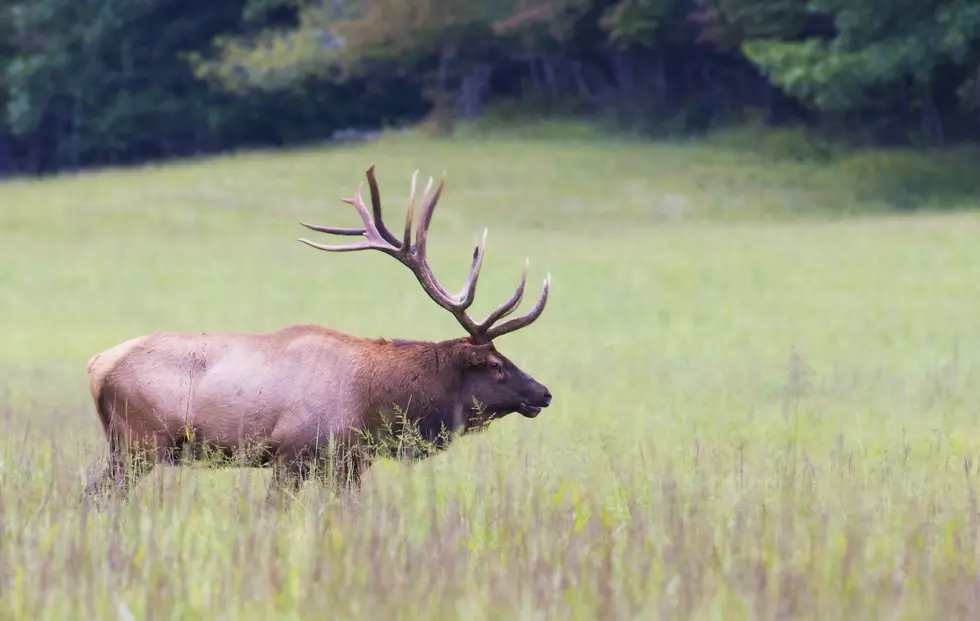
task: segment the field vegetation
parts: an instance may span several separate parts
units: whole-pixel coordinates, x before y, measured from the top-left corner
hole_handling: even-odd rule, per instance
[[[980,613],[980,516],[976,498],[980,463],[980,224],[975,154],[837,150],[788,131],[763,135],[743,131],[690,142],[655,145],[598,136],[580,127],[536,126],[501,134],[464,126],[453,139],[431,140],[409,132],[366,145],[238,155],[0,185],[0,371],[0,617],[23,619],[303,619],[967,619]],[[461,335],[455,321],[426,297],[404,267],[371,252],[328,256],[298,244],[302,221],[356,225],[354,210],[343,203],[374,163],[392,223],[404,213],[412,170],[448,180],[429,240],[433,266],[443,283],[461,283],[475,237],[490,228],[476,315],[509,296],[529,256],[529,292],[551,271],[549,308],[531,328],[501,339],[497,346],[554,392],[554,404],[533,421],[514,415],[425,462],[382,462],[369,471],[360,496],[344,499],[311,484],[279,511],[264,508],[266,471],[158,469],[137,488],[129,503],[95,508],[80,500],[88,467],[106,451],[83,371],[87,357],[122,340],[151,331],[265,331],[309,321],[365,336],[440,339]]]

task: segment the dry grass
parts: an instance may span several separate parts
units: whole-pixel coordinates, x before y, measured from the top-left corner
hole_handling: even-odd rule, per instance
[[[710,218],[833,212],[881,212],[885,202],[862,198],[823,168],[807,177],[804,163],[774,163],[708,147],[506,140],[436,143],[401,137],[358,149],[236,157],[163,168],[0,185],[0,324],[4,329],[0,359],[6,389],[0,427],[0,617],[30,619],[336,619],[966,619],[980,613],[976,489],[980,461],[980,321],[980,219],[970,214],[721,224]],[[446,194],[433,224],[431,253],[439,277],[458,284],[466,272],[469,244],[484,225],[490,232],[477,314],[509,294],[528,255],[534,283],[550,269],[554,294],[536,326],[502,340],[497,346],[553,390],[555,403],[534,421],[512,417],[417,465],[384,462],[369,471],[362,496],[345,502],[309,485],[286,512],[263,509],[266,472],[161,469],[144,481],[129,504],[95,512],[78,501],[84,470],[103,450],[83,371],[87,356],[126,338],[152,330],[268,330],[308,320],[367,336],[445,338],[460,330],[422,294],[405,270],[386,257],[318,254],[292,240],[304,231],[296,221],[357,222],[342,202],[375,162],[388,210],[403,213],[411,171],[449,172]]]

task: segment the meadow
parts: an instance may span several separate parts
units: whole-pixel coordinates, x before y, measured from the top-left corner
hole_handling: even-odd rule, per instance
[[[9,619],[727,619],[967,619],[980,612],[980,518],[976,497],[980,464],[980,194],[965,155],[868,152],[817,157],[736,139],[660,145],[567,132],[564,139],[528,132],[433,141],[410,133],[363,145],[238,154],[186,162],[0,183],[0,386],[0,618]],[[129,503],[94,509],[79,499],[89,464],[106,451],[83,371],[88,357],[124,339],[154,331],[266,331],[309,321],[368,337],[439,339],[461,336],[456,322],[427,298],[408,271],[380,253],[321,254],[294,240],[309,233],[298,221],[355,226],[358,217],[344,202],[374,163],[391,223],[404,215],[412,171],[448,178],[428,243],[436,275],[453,290],[463,281],[474,239],[490,228],[474,315],[481,315],[511,294],[529,257],[528,307],[547,271],[553,279],[549,305],[535,325],[499,340],[497,347],[553,391],[554,403],[533,421],[513,415],[424,462],[379,462],[368,472],[360,496],[344,501],[311,483],[281,511],[263,508],[267,473],[257,470],[158,469],[136,489]]]

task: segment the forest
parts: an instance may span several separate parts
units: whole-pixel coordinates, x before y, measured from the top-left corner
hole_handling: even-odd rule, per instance
[[[587,118],[628,134],[646,137],[687,136],[743,124],[796,125],[851,144],[938,147],[976,139],[980,115],[980,2],[969,0],[395,0],[0,0],[0,174],[37,174],[93,166],[116,165],[260,146],[285,146],[326,140],[338,131],[383,129],[418,123],[437,134],[450,134],[458,122],[481,118],[505,122],[544,117]]]

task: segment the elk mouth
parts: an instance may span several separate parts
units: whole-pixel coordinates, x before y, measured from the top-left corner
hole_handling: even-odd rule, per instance
[[[522,402],[517,408],[517,411],[522,415],[527,418],[535,418],[541,411],[543,407],[533,406],[526,402]]]

